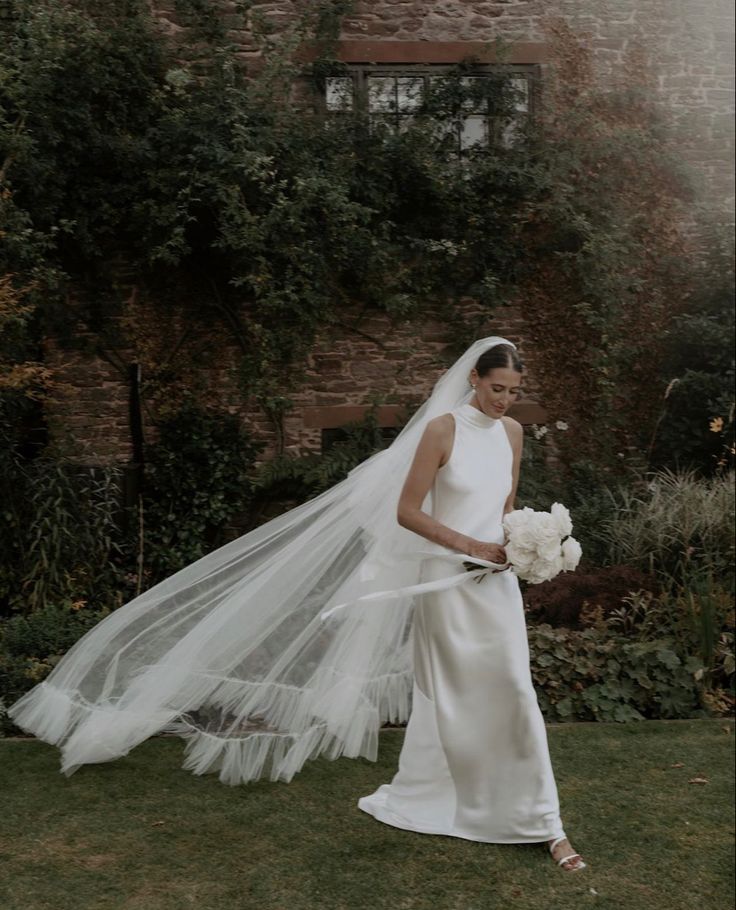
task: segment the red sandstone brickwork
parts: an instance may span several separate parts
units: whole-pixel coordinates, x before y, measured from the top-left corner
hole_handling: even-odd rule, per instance
[[[132,460],[132,446],[128,410],[129,389],[126,378],[119,368],[101,357],[62,347],[53,338],[47,337],[43,343],[43,360],[54,372],[54,391],[44,409],[44,416],[48,427],[50,443],[60,456],[77,463],[89,465],[120,464]]]
[[[307,381],[300,390],[287,391],[295,406],[284,422],[286,452],[320,451],[321,429],[346,423],[358,416],[355,406],[369,407],[376,396],[380,396],[383,404],[396,406],[381,423],[388,426],[403,422],[426,397],[441,374],[455,359],[456,353],[449,348],[447,328],[439,322],[411,323],[396,327],[382,313],[360,322],[360,335],[347,332],[320,339],[309,359]],[[534,402],[539,394],[533,379],[533,355],[524,348],[522,318],[511,308],[502,308],[497,317],[480,326],[477,336],[500,335],[513,341],[531,368],[525,384],[525,397]],[[543,412],[526,402],[516,410],[516,417],[530,423],[544,418]],[[473,304],[468,302],[468,317],[474,310]],[[345,419],[338,423],[337,418],[342,410]]]
[[[684,157],[694,166],[699,180],[699,203],[716,225],[733,223],[734,183],[733,173],[734,19],[731,0],[473,0],[363,0],[343,23],[339,53],[345,62],[454,62],[474,51],[493,61],[486,44],[500,37],[516,43],[512,62],[541,64],[543,82],[547,63],[543,25],[545,15],[561,16],[574,28],[585,33],[601,74],[615,80],[633,45],[643,48],[650,68],[655,72],[659,97],[672,113],[673,127]],[[378,315],[360,325],[361,335],[348,331],[320,339],[309,360],[307,378],[286,391],[295,404],[284,421],[284,447],[287,452],[319,451],[323,426],[334,426],[342,408],[348,420],[380,394],[385,400],[385,420],[398,420],[398,406],[413,407],[425,397],[452,356],[446,351],[450,338],[440,322],[391,328],[386,318]],[[61,352],[49,341],[46,356],[67,384],[67,392],[47,409],[53,437],[60,441],[66,434],[69,457],[86,462],[128,461],[131,455],[127,418],[127,380],[123,374],[102,360]],[[228,375],[238,353],[222,340],[207,382],[207,401],[242,415],[244,423],[269,444],[264,459],[276,452],[278,436],[268,418],[251,402],[241,402]],[[543,404],[545,394],[534,386],[534,351],[524,349],[524,327],[518,313],[505,309],[483,327],[481,334],[502,334],[517,343],[528,365],[527,394]],[[287,28],[303,5],[293,0],[254,3],[257,8],[277,25]],[[154,0],[162,27],[185,38],[171,1]],[[257,67],[259,52],[249,32],[233,32],[243,62]],[[544,419],[544,412],[518,410],[520,418],[530,423]],[[222,0],[221,11],[235,25],[234,3]],[[153,426],[145,426],[146,438],[153,438]]]

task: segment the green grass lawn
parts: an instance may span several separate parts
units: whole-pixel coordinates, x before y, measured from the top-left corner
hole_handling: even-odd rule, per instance
[[[177,910],[190,907],[206,910],[486,910],[498,908],[561,910],[594,907],[610,910],[732,910],[734,903],[734,721],[717,720],[555,725],[547,728],[565,829],[590,866],[573,875],[557,868],[542,845],[492,845],[401,831],[382,824],[357,809],[356,800],[392,778],[404,733],[394,729],[382,732],[379,762],[345,759],[310,761],[290,784],[263,782],[233,788],[221,784],[214,775],[198,778],[179,768],[183,743],[179,738],[153,738],[116,763],[83,767],[68,779],[58,772],[58,750],[34,740],[0,740],[0,906],[5,910]],[[687,782],[703,776],[708,783]]]

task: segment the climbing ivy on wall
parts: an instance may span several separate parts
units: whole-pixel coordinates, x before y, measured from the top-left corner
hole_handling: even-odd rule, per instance
[[[241,353],[239,371],[243,394],[257,395],[268,410],[284,397],[317,333],[326,327],[357,328],[356,314],[380,310],[401,321],[441,313],[461,346],[478,327],[458,320],[460,298],[473,297],[481,306],[478,325],[505,302],[521,301],[549,414],[571,423],[575,449],[562,453],[564,462],[585,453],[616,471],[618,453],[640,446],[656,416],[651,405],[662,369],[659,336],[669,314],[686,305],[688,251],[678,227],[685,181],[672,156],[646,84],[600,85],[581,41],[561,23],[550,23],[552,65],[537,120],[517,147],[474,151],[457,160],[424,126],[394,134],[371,131],[362,113],[331,119],[309,100],[328,72],[340,72],[333,45],[352,2],[316,2],[277,36],[273,22],[247,1],[224,13],[216,4],[179,0],[174,9],[185,32],[176,40],[139,0],[106,4],[14,1],[0,52],[0,219],[5,234],[0,269],[19,282],[33,276],[36,320],[29,328],[29,349],[46,330],[73,340],[79,323],[97,333],[103,350],[130,343],[139,345],[149,379],[143,393],[154,397],[197,371],[187,336],[234,337]],[[247,25],[264,52],[262,68],[249,71],[238,57],[232,29]],[[172,311],[187,313],[182,335],[151,348],[152,329]],[[431,113],[438,120],[453,117],[472,58],[456,66],[457,86],[446,108]],[[503,80],[490,86],[498,110],[511,116],[513,97]],[[136,306],[126,311],[120,273],[140,286]],[[296,48],[313,41],[320,50],[312,64],[300,63]]]

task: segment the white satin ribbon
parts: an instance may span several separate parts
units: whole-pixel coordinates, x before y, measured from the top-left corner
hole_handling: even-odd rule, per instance
[[[455,555],[451,557],[433,553],[428,554],[423,551],[415,555],[423,555],[432,558],[443,558],[455,562],[470,562],[483,567],[477,569],[465,570],[461,573],[436,580],[368,594],[339,604],[320,614],[320,618],[323,622],[338,611],[355,604],[381,600],[394,600],[409,594],[421,594],[436,591],[446,590],[464,583],[468,580],[486,573],[489,569],[501,571],[509,567],[511,563],[499,564],[463,554]]]

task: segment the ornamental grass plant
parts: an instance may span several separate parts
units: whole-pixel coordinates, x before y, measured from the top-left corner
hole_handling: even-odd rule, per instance
[[[612,493],[616,507],[613,515],[604,522],[602,532],[608,544],[612,563],[629,563],[669,580],[682,582],[699,569],[710,571],[714,582],[734,591],[734,471],[703,479],[691,470],[679,472],[665,469],[652,474],[638,487],[620,487]]]

